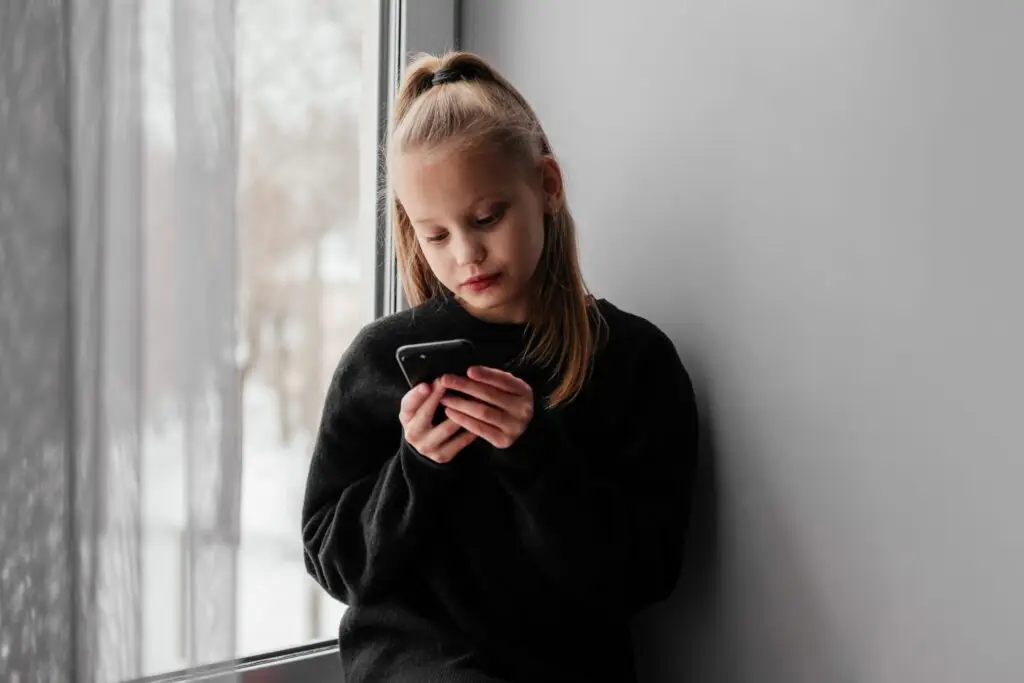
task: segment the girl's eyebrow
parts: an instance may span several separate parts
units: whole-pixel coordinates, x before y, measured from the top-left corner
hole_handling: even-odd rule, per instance
[[[482,203],[490,201],[493,202],[508,201],[502,198],[502,192],[496,190],[479,195],[469,204],[470,210],[466,213],[473,213],[472,209],[477,208]],[[410,221],[415,224],[432,223],[437,223],[436,219],[432,218],[413,218],[409,216]]]

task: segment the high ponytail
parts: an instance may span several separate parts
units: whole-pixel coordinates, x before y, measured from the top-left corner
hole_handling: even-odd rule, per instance
[[[441,68],[442,59],[429,55],[421,55],[410,64],[406,70],[399,88],[392,116],[392,122],[396,123],[404,119],[413,103],[417,98],[431,88],[435,72]]]
[[[478,55],[455,51],[441,57],[421,54],[407,67],[398,93],[392,117],[388,153],[389,161],[408,151],[433,149],[454,143],[466,149],[491,144],[533,163],[553,152],[533,109],[513,86]],[[523,359],[548,369],[557,385],[546,401],[549,408],[566,403],[578,396],[588,375],[603,327],[602,319],[584,283],[580,269],[574,220],[564,199],[558,209],[545,217],[544,248],[534,276],[529,325],[532,334]],[[421,251],[408,216],[392,190],[393,229],[399,269],[407,299],[413,306],[446,294],[445,288],[432,272]]]

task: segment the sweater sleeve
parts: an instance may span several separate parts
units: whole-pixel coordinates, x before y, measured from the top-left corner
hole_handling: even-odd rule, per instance
[[[302,513],[302,534],[306,569],[329,594],[349,605],[371,601],[388,591],[388,587],[401,580],[410,565],[408,560],[431,527],[439,492],[449,485],[454,475],[451,465],[441,465],[429,460],[401,438],[396,405],[393,425],[373,420],[372,402],[383,402],[381,382],[366,354],[360,353],[358,340],[341,361],[331,381],[311,459]],[[381,446],[394,437],[398,448]]]
[[[615,387],[627,416],[621,434],[609,443],[610,453],[580,452],[552,413],[539,410],[525,432],[508,450],[495,452],[500,478],[515,501],[522,546],[547,578],[585,604],[616,612],[628,618],[644,607],[668,597],[674,588],[681,569],[685,532],[690,510],[691,483],[696,472],[698,435],[697,409],[691,382],[670,340],[662,335],[639,362],[629,387]],[[612,471],[599,473],[592,460],[615,462]]]

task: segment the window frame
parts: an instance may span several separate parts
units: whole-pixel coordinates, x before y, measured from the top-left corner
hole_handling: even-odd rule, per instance
[[[381,69],[381,92],[387,94],[379,98],[381,108],[376,135],[376,150],[383,150],[387,139],[387,122],[404,68],[419,53],[442,54],[447,51],[461,49],[462,0],[380,0],[382,7],[382,29],[390,32],[381,36],[391,35],[396,48],[385,55],[381,53],[382,65],[388,60],[386,69]],[[378,266],[377,279],[375,317],[391,314],[409,306],[401,286],[391,228],[392,212],[388,199],[385,169],[381,163],[377,171],[377,262]],[[379,153],[376,159],[383,159]]]
[[[421,52],[439,53],[460,48],[461,0],[359,0],[376,4],[377,43],[374,50],[367,50],[364,55],[376,69],[366,78],[373,83],[366,91],[370,101],[366,110],[370,124],[361,127],[360,186],[375,189],[371,214],[363,211],[362,220],[374,220],[372,255],[363,249],[362,257],[374,259],[373,317],[377,318],[399,311],[407,305],[401,287],[391,230],[391,209],[387,194],[386,170],[381,154],[387,139],[388,119],[402,73],[412,57]],[[128,683],[169,683],[181,681],[207,681],[213,683],[254,683],[266,680],[269,673],[271,680],[336,681],[339,675],[338,640],[333,638],[217,663],[133,679]]]

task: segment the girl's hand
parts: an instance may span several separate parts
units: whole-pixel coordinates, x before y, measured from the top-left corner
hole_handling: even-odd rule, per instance
[[[446,394],[439,402],[445,406],[449,420],[464,428],[467,432],[484,439],[497,448],[504,449],[512,445],[526,429],[534,414],[534,400],[532,388],[524,381],[507,372],[488,367],[471,367],[466,376],[446,375],[441,378],[439,383],[446,389],[458,391],[472,398]]]
[[[426,383],[418,385],[405,394],[402,400],[399,418],[402,425],[406,441],[421,454],[437,463],[442,464],[449,462],[470,443],[476,439],[478,435],[466,431],[459,433],[461,426],[449,418],[435,427],[432,423],[440,400],[445,390],[439,381],[432,386]]]

